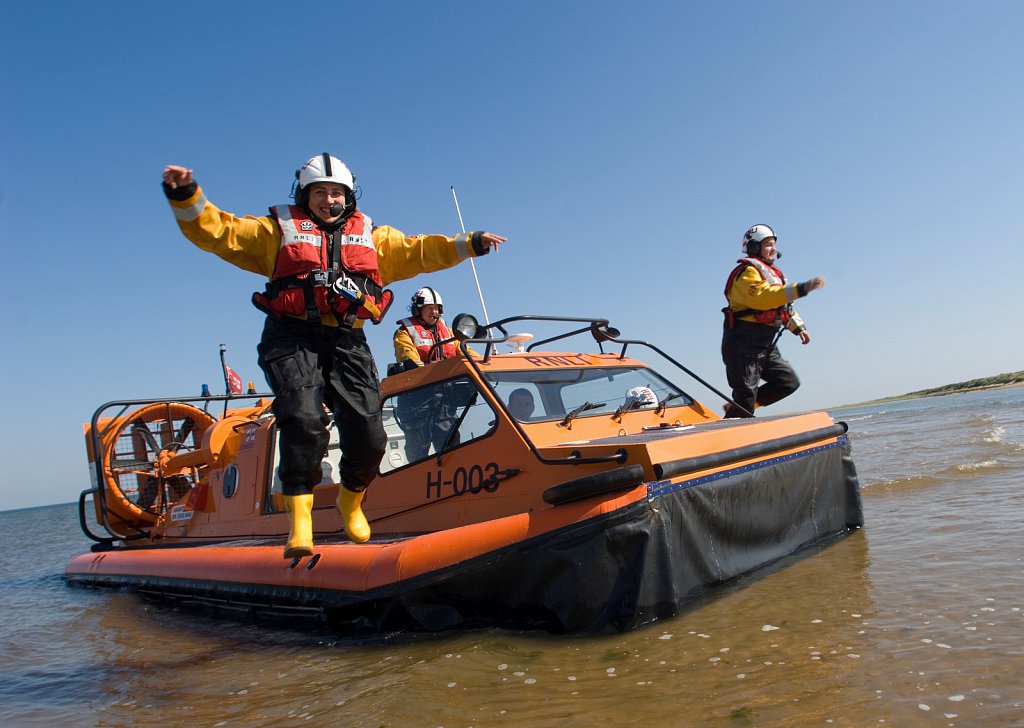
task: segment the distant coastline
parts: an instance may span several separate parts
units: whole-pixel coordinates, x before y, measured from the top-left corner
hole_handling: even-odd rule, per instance
[[[849,405],[843,405],[844,408],[877,404],[924,397],[940,396],[978,390],[1024,385],[1024,371],[1020,371],[950,384],[944,386],[916,391],[900,395],[881,398]]]

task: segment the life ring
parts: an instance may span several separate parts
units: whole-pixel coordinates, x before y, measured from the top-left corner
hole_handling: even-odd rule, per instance
[[[201,448],[205,431],[217,422],[217,418],[203,410],[188,404],[173,402],[159,402],[149,404],[113,420],[101,436],[103,449],[102,468],[104,479],[104,502],[108,511],[118,519],[134,527],[154,524],[170,505],[192,489],[196,483],[195,470],[165,477],[161,471],[162,454],[187,452]]]

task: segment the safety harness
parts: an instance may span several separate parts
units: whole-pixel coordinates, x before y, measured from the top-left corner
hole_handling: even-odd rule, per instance
[[[439,319],[432,329],[424,326],[417,316],[399,320],[399,325],[404,328],[411,339],[423,363],[427,363],[455,357],[457,353],[456,343],[450,341],[440,346],[435,346],[438,342],[453,338],[443,319]]]
[[[380,322],[393,301],[393,293],[383,288],[377,265],[377,255],[372,239],[372,220],[356,210],[332,234],[321,231],[308,213],[296,206],[281,205],[271,208],[271,213],[279,223],[282,233],[275,269],[263,292],[254,292],[252,299],[254,306],[270,315],[304,317],[309,323],[318,323],[324,313],[334,313],[342,327],[351,328],[357,319],[368,319],[376,325]]]
[[[728,305],[722,309],[725,319],[726,329],[733,330],[736,320],[751,315],[757,323],[779,327],[785,327],[791,319],[791,303],[787,305],[767,310],[745,308],[737,310]],[[752,267],[761,275],[762,279],[773,285],[785,285],[786,281],[784,274],[773,266],[769,266],[759,259],[755,258],[743,258],[736,261],[740,264],[733,270],[728,279],[724,291],[727,300],[731,289],[736,280],[745,268]]]

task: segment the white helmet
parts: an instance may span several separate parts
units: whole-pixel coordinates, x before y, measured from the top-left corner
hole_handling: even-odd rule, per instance
[[[659,403],[656,394],[648,387],[635,387],[628,390],[626,393],[624,405],[630,409],[636,409],[648,406],[655,406]]]
[[[438,307],[438,314],[443,313],[443,301],[441,296],[433,288],[425,287],[420,289],[412,296],[410,310],[415,315],[425,305],[436,304]]]
[[[351,192],[355,187],[355,178],[345,164],[338,159],[325,153],[310,158],[295,174],[297,182],[297,199],[300,192],[305,191],[309,185],[320,182],[327,182],[339,184],[345,187]]]
[[[776,234],[770,226],[763,224],[756,224],[748,229],[743,236],[742,247],[744,255],[759,255],[761,244],[764,240],[770,237],[777,238]],[[751,244],[756,244],[756,249],[751,250],[754,246]]]

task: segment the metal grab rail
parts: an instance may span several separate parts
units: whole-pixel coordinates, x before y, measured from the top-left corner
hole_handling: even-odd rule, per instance
[[[247,393],[226,395],[205,395],[171,398],[115,400],[100,405],[95,411],[90,421],[90,442],[94,458],[95,485],[81,493],[79,498],[80,524],[85,535],[89,538],[100,543],[110,543],[115,539],[130,540],[145,538],[150,534],[145,529],[129,526],[135,533],[123,533],[114,527],[107,504],[107,487],[104,460],[103,438],[112,428],[125,422],[125,417],[131,417],[131,408],[149,405],[161,405],[205,403],[204,411],[208,411],[210,402],[224,402],[224,412],[227,412],[228,402],[272,398],[271,393]],[[97,505],[98,522],[112,538],[97,537],[87,526],[84,513],[84,501],[90,494]],[[99,422],[108,411],[120,407],[116,414],[108,415],[108,425],[101,430]],[[209,415],[216,421],[216,415]]]
[[[611,454],[583,457],[577,452],[565,458],[549,458],[542,455],[527,435],[518,421],[513,417],[484,374],[478,362],[469,352],[469,346],[474,343],[485,345],[484,355],[479,363],[487,364],[496,346],[509,340],[509,334],[505,327],[509,323],[520,321],[537,321],[583,323],[588,325],[531,344],[526,351],[532,351],[540,346],[589,331],[603,354],[603,342],[624,343],[620,358],[624,358],[626,344],[635,343],[649,346],[685,372],[728,401],[730,400],[673,359],[646,342],[618,340],[619,331],[609,326],[609,319],[559,316],[516,315],[477,328],[476,336],[463,339],[455,337],[434,345],[438,346],[454,340],[458,343],[461,354],[474,370],[492,402],[502,410],[530,448],[534,456],[541,462],[548,465],[569,465],[592,464],[613,462],[622,464],[628,460],[628,453],[621,447]],[[502,337],[479,337],[480,332],[486,333],[494,330],[501,331]]]

